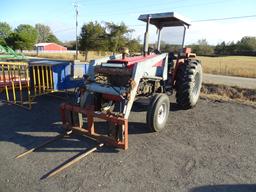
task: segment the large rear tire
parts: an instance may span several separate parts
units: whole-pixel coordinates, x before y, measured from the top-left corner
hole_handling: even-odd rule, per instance
[[[169,114],[170,103],[169,98],[166,94],[156,94],[151,100],[147,114],[147,119],[146,119],[148,127],[153,131],[156,132],[160,131],[165,127]]]
[[[196,104],[199,98],[202,82],[202,67],[199,61],[195,60],[186,60],[184,64],[180,65],[180,66],[177,72],[176,81],[175,88],[176,86],[176,101],[178,105],[184,109],[188,109],[194,107]]]

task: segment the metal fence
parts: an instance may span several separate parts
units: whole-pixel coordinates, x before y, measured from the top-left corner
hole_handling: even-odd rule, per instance
[[[42,64],[38,65],[40,64],[36,65],[31,65],[30,68],[31,86],[33,90],[33,96],[31,97],[34,97],[52,92],[54,91],[53,77],[53,73],[52,66]]]
[[[25,62],[0,62],[0,99],[8,103],[20,106],[24,108],[31,109],[32,107],[32,102],[35,97],[46,94],[54,92],[53,71],[52,66],[44,64],[30,65]]]
[[[22,62],[0,62],[0,89],[1,97],[0,95],[1,100],[23,107],[31,109],[31,100],[30,81],[29,68],[28,63]]]

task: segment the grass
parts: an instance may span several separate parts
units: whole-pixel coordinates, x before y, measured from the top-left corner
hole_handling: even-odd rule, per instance
[[[209,57],[199,56],[198,59],[202,62],[204,73],[217,74],[233,76],[237,76],[246,77],[256,78],[256,57],[250,56],[234,56],[214,57]]]
[[[70,60],[74,60],[75,58],[75,54],[73,53],[66,53],[64,52],[60,53],[56,53],[52,52],[54,53],[39,53],[38,55],[35,53],[30,53],[25,55],[29,56],[45,58],[57,59]],[[111,53],[109,52],[103,52],[93,51],[89,51],[87,61],[89,61],[93,59],[96,59],[111,55]],[[83,61],[85,61],[85,55],[79,53],[78,58],[78,60]]]
[[[250,89],[246,89],[233,86],[218,85],[212,84],[203,84],[202,87],[201,92],[201,96],[206,97],[210,99],[218,100],[231,101],[237,101],[241,103],[256,106],[256,90]]]

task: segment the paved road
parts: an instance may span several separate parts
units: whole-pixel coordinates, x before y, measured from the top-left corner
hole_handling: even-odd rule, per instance
[[[246,78],[240,77],[228,76],[218,75],[208,74],[204,74],[203,78],[203,82],[206,83],[217,84],[221,84],[231,86],[237,86],[242,88],[255,89],[256,89],[256,78]]]
[[[40,180],[42,176],[68,159],[94,144],[86,138],[80,137],[65,138],[20,159],[14,159],[14,156],[47,140],[63,130],[58,125],[60,120],[59,109],[60,101],[55,98],[45,96],[37,99],[31,111],[0,103],[0,192],[12,192],[16,191],[23,192],[88,192],[92,191],[99,192],[119,192],[142,191],[153,192],[157,191],[166,192],[172,191],[179,192],[234,192],[256,192],[256,144],[255,113],[256,109],[252,107],[234,103],[200,100],[197,106],[190,110],[179,110],[173,102],[166,128],[158,133],[151,133],[145,125],[147,102],[137,103],[133,109],[129,121],[129,149],[125,151],[107,147],[92,154],[53,178]],[[94,127],[106,126],[99,122]]]

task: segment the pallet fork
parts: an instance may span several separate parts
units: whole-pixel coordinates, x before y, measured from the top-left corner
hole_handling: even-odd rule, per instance
[[[90,148],[83,151],[79,154],[75,156],[59,166],[48,173],[42,177],[40,178],[43,179],[49,178],[59,173],[65,169],[76,163],[84,158],[95,151],[104,146],[104,143],[99,143],[91,148]],[[70,130],[60,134],[53,138],[43,143],[38,146],[28,150],[16,156],[15,159],[18,159],[33,152],[38,150],[39,149],[44,147],[49,144],[54,142],[67,136],[72,136],[70,135],[74,132],[71,130]]]
[[[121,117],[118,117],[113,114],[108,113],[108,114],[101,113],[94,111],[93,107],[88,107],[84,109],[74,105],[63,103],[60,108],[61,112],[61,116],[63,124],[63,128],[65,129],[65,132],[56,136],[45,142],[16,156],[15,158],[18,159],[27,155],[56,141],[65,137],[69,137],[75,134],[81,135],[93,140],[97,141],[97,144],[91,148],[85,150],[79,154],[75,156],[63,164],[54,169],[41,178],[44,179],[49,178],[59,173],[65,169],[76,163],[84,158],[93,152],[101,148],[105,145],[117,147],[124,149],[128,149],[128,120]],[[124,141],[117,141],[110,137],[100,134],[96,133],[94,127],[94,118],[98,118],[106,120],[124,126]],[[87,123],[88,127],[84,128],[74,123],[73,119],[69,119],[66,114],[71,114],[71,112],[79,113],[87,116]]]

